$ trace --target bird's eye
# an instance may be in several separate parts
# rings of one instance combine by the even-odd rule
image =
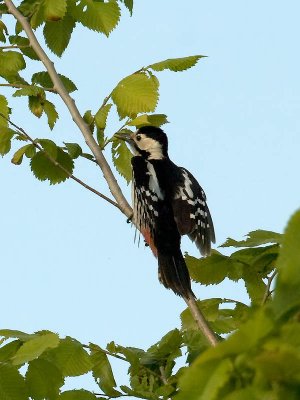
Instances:
[[[141,140],[141,136],[139,135],[137,135],[136,138],[137,141],[140,141]]]

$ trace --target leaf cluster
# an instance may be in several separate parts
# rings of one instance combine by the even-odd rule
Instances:
[[[61,399],[66,400],[118,398],[124,396],[155,400],[172,398],[196,400],[200,399],[215,400],[273,399],[278,400],[285,398],[297,400],[300,389],[300,325],[299,321],[300,297],[300,280],[299,276],[300,258],[299,248],[300,234],[300,210],[291,219],[284,235],[263,231],[251,232],[245,241],[227,241],[225,245],[248,246],[247,258],[251,252],[256,256],[255,250],[269,248],[265,245],[270,242],[277,246],[276,267],[278,274],[273,295],[269,295],[264,301],[247,306],[234,300],[222,299],[210,299],[199,301],[199,306],[215,331],[220,335],[226,333],[226,337],[220,336],[220,343],[214,348],[209,347],[205,339],[197,328],[187,308],[181,315],[182,327],[169,332],[158,342],[146,350],[133,347],[124,347],[112,341],[104,348],[92,343],[85,345],[71,337],[59,338],[56,333],[45,331],[28,334],[20,331],[4,329],[0,331],[0,398],[19,400]],[[83,375],[90,371],[94,380],[99,389],[96,393],[82,389],[64,391],[63,387],[66,377]],[[118,358],[128,365],[129,385],[120,385],[116,382],[111,365],[111,358]],[[261,268],[262,263],[249,262],[247,268],[256,269],[256,273],[266,274],[271,271],[267,258],[263,257],[267,268]],[[186,355],[186,362],[182,362],[182,355]],[[213,255],[207,259],[215,260]]]

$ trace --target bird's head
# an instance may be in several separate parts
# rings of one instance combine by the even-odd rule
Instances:
[[[118,137],[125,139],[130,145],[133,149],[137,155],[141,155],[144,159],[162,159],[168,156],[168,140],[166,135],[163,130],[157,127],[153,126],[145,126],[140,128],[134,133],[128,137],[118,135]]]

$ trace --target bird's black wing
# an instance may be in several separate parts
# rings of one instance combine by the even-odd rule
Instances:
[[[215,243],[215,234],[212,220],[209,209],[206,202],[206,196],[203,190],[197,181],[189,171],[179,166],[180,173],[177,178],[178,180],[176,187],[176,191],[173,196],[172,206],[178,230],[181,235],[187,234],[191,240],[195,242],[202,255],[209,255],[211,250],[211,242]]]

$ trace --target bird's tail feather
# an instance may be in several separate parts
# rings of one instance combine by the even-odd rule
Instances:
[[[162,284],[167,288],[173,290],[177,295],[186,297],[195,296],[191,288],[191,282],[190,277],[185,261],[181,252],[181,251],[175,255],[169,255],[158,253],[159,279]]]

